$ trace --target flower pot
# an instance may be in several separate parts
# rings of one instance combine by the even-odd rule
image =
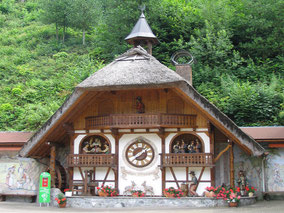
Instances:
[[[238,205],[238,203],[236,202],[230,202],[229,205],[229,207],[237,207]]]
[[[175,197],[174,194],[169,194],[171,193],[164,192],[165,197],[170,198],[174,198]]]
[[[207,197],[211,198],[215,197],[215,193],[213,191],[207,192],[209,191],[205,191],[204,195],[205,193],[205,197]]]
[[[65,208],[67,203],[68,202],[65,202],[61,204],[57,204],[59,205],[59,208]]]
[[[98,195],[101,197],[107,197],[108,195],[109,194],[105,192],[100,190],[99,192],[98,190]]]
[[[254,193],[253,192],[249,192],[248,195],[249,197],[253,197],[254,195]]]
[[[72,196],[72,191],[66,191],[65,194],[65,196]]]

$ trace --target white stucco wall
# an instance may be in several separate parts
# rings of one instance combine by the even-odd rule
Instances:
[[[119,143],[119,159],[118,166],[119,170],[118,185],[120,194],[123,194],[125,187],[130,186],[132,181],[134,181],[137,189],[144,189],[141,185],[146,180],[146,185],[153,187],[154,193],[156,195],[162,195],[162,182],[161,171],[159,167],[160,163],[160,156],[162,144],[161,143],[161,138],[155,133],[146,133],[142,132],[138,134],[125,134],[120,138]],[[137,140],[137,139],[141,139],[149,143],[153,148],[155,153],[153,161],[148,166],[140,168],[135,167],[129,164],[126,158],[126,150],[129,145]],[[206,153],[210,152],[210,140],[208,136],[203,132],[197,132],[198,136],[203,140],[204,144],[204,148]],[[186,170],[184,166],[180,168],[174,168],[175,175],[178,180],[186,180]],[[82,134],[77,136],[74,142],[74,154],[79,154],[79,145],[81,141],[87,134]],[[103,180],[106,174],[107,168],[96,168],[96,180]],[[170,133],[165,139],[165,145],[166,153],[169,153],[170,143],[173,138],[178,134],[176,133]],[[204,192],[206,187],[212,184],[209,182],[200,182],[198,187],[197,192],[200,196]],[[109,139],[112,149],[112,153],[115,154],[115,139],[109,134],[104,135]],[[204,172],[201,180],[211,180],[210,173],[210,168],[206,168]],[[77,167],[74,170],[74,180],[82,180],[81,175]],[[195,171],[197,179],[199,177],[202,167],[195,167],[193,168],[189,168],[189,171]],[[166,180],[174,180],[172,174],[168,168],[166,171]],[[114,180],[114,174],[112,170],[106,180]],[[176,183],[167,183],[166,187],[172,186],[177,188]],[[84,167],[81,171],[88,170],[92,170],[93,168]],[[107,185],[114,185],[114,183],[107,183]],[[190,175],[188,180],[191,180]]]
[[[160,163],[160,158],[159,153],[161,153],[161,141],[160,137],[156,134],[125,134],[120,138],[119,145],[120,143],[119,150],[119,187],[120,193],[123,193],[126,186],[130,186],[133,180],[136,184],[138,189],[143,189],[141,185],[145,180],[147,185],[153,187],[155,195],[162,195],[162,189],[161,172],[158,166]],[[155,153],[153,161],[149,165],[145,167],[139,168],[133,166],[129,164],[125,157],[125,153],[127,148],[131,143],[137,141],[135,140],[139,138],[144,140],[148,143],[153,147]]]

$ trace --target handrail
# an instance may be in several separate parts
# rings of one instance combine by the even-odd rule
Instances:
[[[179,167],[183,166],[198,167],[210,167],[214,166],[213,159],[213,154],[209,153],[180,153],[174,154],[176,153],[171,153],[169,154],[161,154],[161,166],[164,167]]]
[[[114,114],[99,116],[85,117],[85,123],[86,129],[107,128],[141,128],[162,127],[171,127],[182,128],[180,127],[189,128],[196,128],[196,119],[197,115],[187,114],[173,114],[160,113],[156,114]]]
[[[80,167],[84,166],[93,167],[93,166],[98,167],[110,167],[115,166],[115,154],[69,154],[68,157],[68,167]]]

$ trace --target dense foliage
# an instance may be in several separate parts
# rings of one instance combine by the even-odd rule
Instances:
[[[24,1],[8,0],[0,0],[0,129],[4,131],[11,130],[34,130],[41,126],[59,107],[77,84],[130,47],[124,40],[136,22],[141,12],[138,8],[142,3],[146,5],[145,15],[153,31],[157,36],[160,42],[153,50],[153,55],[164,64],[174,69],[170,62],[170,57],[176,50],[183,49],[189,50],[194,56],[196,61],[193,67],[193,82],[196,89],[218,107],[239,125],[284,125],[284,63],[283,48],[284,4],[282,0],[148,0],[141,1],[125,0],[28,0]]]

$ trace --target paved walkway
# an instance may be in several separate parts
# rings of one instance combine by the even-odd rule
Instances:
[[[157,209],[125,208],[115,209],[84,209],[68,208],[62,209],[54,207],[39,207],[38,204],[33,203],[11,202],[0,202],[0,213],[32,213],[41,212],[45,213],[64,212],[74,213],[83,212],[99,212],[122,213],[165,213],[169,212],[180,213],[221,213],[219,212],[230,213],[234,212],[243,213],[284,213],[284,201],[261,201],[253,205],[242,207],[233,208],[225,207],[207,208],[177,209],[165,209],[161,208]]]

